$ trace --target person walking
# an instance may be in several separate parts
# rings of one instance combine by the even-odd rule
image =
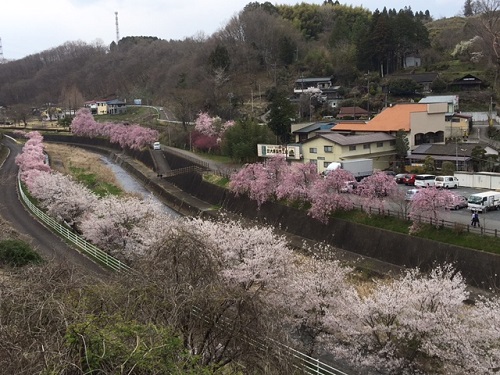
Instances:
[[[478,211],[477,210],[474,214],[474,220],[475,222],[474,227],[476,227],[476,224],[479,228],[480,226],[480,224]]]
[[[474,211],[472,211],[471,218],[471,225],[472,227],[476,227],[476,212]]]

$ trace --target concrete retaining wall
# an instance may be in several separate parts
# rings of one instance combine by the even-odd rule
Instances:
[[[271,202],[267,202],[258,208],[256,203],[245,197],[237,197],[225,189],[203,181],[200,175],[196,172],[172,177],[167,180],[196,197],[215,205],[220,205],[229,211],[260,222],[275,226],[290,233],[309,239],[326,243],[338,248],[400,266],[409,267],[419,267],[424,270],[428,270],[438,264],[449,262],[453,263],[471,285],[483,288],[500,285],[500,256],[488,253],[411,236],[337,219],[331,219],[328,224],[324,224],[308,216],[306,212],[298,209]]]

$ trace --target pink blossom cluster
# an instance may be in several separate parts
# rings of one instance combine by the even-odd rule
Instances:
[[[413,222],[412,226],[410,228],[410,232],[413,233],[417,232],[420,228],[420,224],[422,217],[431,218],[433,223],[437,227],[439,227],[443,214],[447,208],[453,206],[453,195],[448,189],[439,189],[435,187],[429,187],[418,190],[418,193],[413,198],[410,204],[410,210],[409,215]]]
[[[318,175],[315,164],[309,163],[288,163],[283,156],[275,156],[262,163],[248,164],[231,176],[229,189],[237,194],[247,194],[251,199],[256,200],[259,206],[268,201],[278,199],[306,203],[310,203],[309,214],[316,219],[326,222],[330,213],[338,209],[347,209],[352,208],[352,203],[349,195],[341,193],[345,187],[346,182],[354,180],[353,176],[350,172],[340,169],[331,172],[324,178]]]
[[[207,112],[200,112],[195,121],[195,131],[193,132],[191,141],[194,147],[200,150],[211,152],[210,151],[219,147],[225,132],[231,127],[235,125],[235,121],[231,120],[224,122],[218,117],[211,117]]]
[[[25,136],[28,140],[23,147],[22,153],[17,156],[15,160],[16,163],[19,167],[21,175],[21,179],[23,180],[27,178],[26,174],[28,171],[35,170],[42,172],[46,172],[50,171],[50,167],[48,164],[48,158],[44,151],[43,138],[39,132],[34,131],[25,134]]]
[[[71,124],[70,128],[73,134],[90,138],[99,137],[104,137],[109,139],[111,143],[118,143],[122,148],[139,149],[151,144],[158,139],[158,133],[156,130],[140,126],[136,124],[128,125],[121,123],[111,123],[113,122],[100,123],[95,121],[89,109],[83,108],[77,112]]]

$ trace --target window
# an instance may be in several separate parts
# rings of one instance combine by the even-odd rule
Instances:
[[[363,147],[365,149],[370,149],[370,144],[364,144]]]
[[[324,146],[324,152],[327,153],[332,153],[333,151],[333,146]]]
[[[377,148],[383,147],[383,142],[377,142]]]
[[[356,149],[356,145],[353,145],[349,146],[349,151],[355,151]]]
[[[309,152],[312,153],[317,153],[317,148],[309,148]]]
[[[323,163],[323,167],[326,168],[332,163],[330,162],[324,161]]]
[[[317,160],[313,159],[311,159],[310,162],[311,163],[315,165],[317,165]]]

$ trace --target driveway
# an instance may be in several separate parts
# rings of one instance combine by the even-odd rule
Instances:
[[[4,137],[1,143],[9,148],[10,153],[0,170],[0,214],[18,232],[29,237],[33,248],[38,252],[48,261],[55,261],[78,267],[83,271],[84,269],[96,274],[104,275],[108,272],[85,256],[67,244],[57,235],[43,225],[31,215],[18,198],[17,189],[17,176],[18,168],[15,162],[15,156],[21,152],[21,146],[17,144],[11,139]]]

